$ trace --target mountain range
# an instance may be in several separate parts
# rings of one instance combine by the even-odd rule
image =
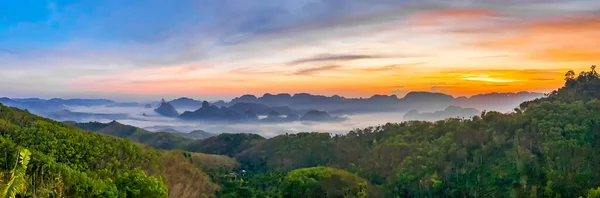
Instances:
[[[348,98],[336,95],[332,96],[313,95],[306,93],[289,94],[285,93],[277,94],[265,94],[259,97],[252,95],[245,95],[235,98],[228,102],[222,101],[212,102],[196,100],[188,97],[184,97],[169,101],[144,103],[130,102],[120,102],[104,99],[68,99],[54,98],[49,100],[36,98],[0,98],[0,103],[10,106],[28,110],[32,113],[59,120],[106,119],[112,120],[121,119],[128,116],[123,114],[78,112],[70,109],[70,107],[108,107],[113,108],[128,107],[151,108],[156,107],[155,112],[165,117],[176,117],[186,120],[239,121],[283,122],[297,120],[312,120],[310,119],[301,119],[310,111],[326,112],[335,119],[330,119],[326,116],[322,117],[326,120],[337,120],[346,115],[364,113],[389,112],[407,112],[413,110],[420,112],[432,112],[442,110],[449,106],[458,106],[462,108],[475,108],[481,110],[493,110],[503,112],[510,112],[522,102],[542,97],[542,93],[529,92],[507,93],[491,93],[475,95],[470,97],[454,97],[442,93],[422,92],[410,92],[400,99],[395,95],[377,95],[367,98]],[[313,112],[308,116],[317,114]]]
[[[410,110],[429,111],[440,110],[452,105],[468,108],[472,108],[501,111],[502,112],[510,111],[521,102],[537,98],[544,97],[543,93],[529,92],[507,93],[495,93],[480,94],[469,97],[455,97],[441,93],[425,92],[410,92],[400,99],[395,95],[374,95],[369,98],[346,98],[338,95],[330,96],[313,95],[305,93],[300,93],[292,95],[285,93],[273,95],[267,93],[260,97],[252,95],[245,95],[235,98],[225,105],[230,105],[238,103],[254,103],[272,106],[288,106],[294,109],[316,109],[328,111],[338,110],[342,109],[352,113],[369,112],[408,111]]]
[[[325,111],[311,110],[307,112],[300,118],[291,108],[283,106],[277,107],[270,107],[264,104],[252,103],[237,103],[228,107],[224,106],[218,107],[206,101],[204,101],[199,109],[192,111],[186,111],[177,117],[184,120],[220,121],[235,122],[291,122],[299,120],[304,121],[324,122],[345,120],[344,118],[330,115]],[[169,103],[164,103],[160,107],[169,106]],[[259,116],[266,116],[266,118],[260,119]],[[165,109],[170,107],[164,107]]]

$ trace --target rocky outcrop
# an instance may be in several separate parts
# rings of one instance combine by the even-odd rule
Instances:
[[[175,108],[169,103],[164,101],[164,98],[161,102],[160,106],[156,109],[154,111],[161,115],[165,116],[166,117],[178,117],[179,115],[179,114]]]

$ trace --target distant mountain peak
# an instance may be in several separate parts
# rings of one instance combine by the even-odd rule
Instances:
[[[181,97],[170,101],[168,102],[176,108],[184,108],[188,109],[193,108],[200,108],[202,103],[201,101],[197,100],[187,97]]]
[[[169,103],[164,101],[164,99],[163,99],[159,107],[157,109],[153,110],[161,115],[168,117],[175,117],[179,116],[179,114],[175,108]]]
[[[202,107],[200,108],[207,108],[211,106],[209,102],[205,101],[202,102]]]
[[[187,97],[182,97],[175,99],[176,100],[194,100],[194,99]]]

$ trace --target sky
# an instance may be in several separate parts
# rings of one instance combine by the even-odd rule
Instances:
[[[243,94],[286,93],[307,93],[353,97],[368,97],[374,94],[395,94],[401,96],[410,91],[440,92],[456,96],[468,96],[481,93],[529,91],[548,92],[562,85],[567,70],[583,71],[600,61],[600,1],[596,0],[271,0],[107,0],[55,1],[33,0],[0,0],[0,95],[12,97],[96,97],[126,100],[152,100],[185,96],[206,99],[229,99]]]

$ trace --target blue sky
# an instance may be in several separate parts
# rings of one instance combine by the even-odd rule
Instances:
[[[588,20],[584,27],[594,27],[600,5],[599,1],[581,0],[532,0],[528,1],[470,0],[443,1],[439,0],[375,0],[371,1],[349,0],[179,0],[173,1],[157,0],[53,1],[31,0],[2,0],[0,4],[0,79],[0,91],[11,97],[103,97],[136,100],[154,97],[192,96],[219,99],[224,99],[247,93],[261,94],[267,92],[308,92],[329,95],[363,96],[433,89],[455,95],[467,95],[490,90],[459,86],[465,82],[446,80],[451,76],[465,80],[508,85],[506,91],[517,91],[527,79],[518,79],[520,69],[541,70],[553,72],[568,68],[567,63],[574,64],[576,68],[584,68],[597,59],[577,56],[577,60],[545,60],[559,55],[537,53],[554,49],[533,49],[529,43],[525,52],[503,46],[483,49],[470,43],[502,39],[513,34],[524,34],[523,26],[566,20],[569,25]],[[528,91],[545,91],[555,87],[558,81],[553,81],[552,86],[542,86],[545,82],[529,83]],[[481,32],[499,26],[516,31],[491,34]],[[497,60],[474,63],[472,57],[504,57]],[[563,44],[578,50],[588,48],[587,44],[580,42]],[[468,35],[457,35],[456,30],[478,30]],[[588,35],[595,36],[599,33],[590,28],[583,30]],[[422,22],[436,16],[435,21],[450,20],[442,23]],[[572,36],[556,31],[551,37]],[[443,81],[430,80],[441,74]],[[523,53],[532,54],[527,58],[517,56]],[[488,72],[507,68],[511,71]],[[406,76],[407,70],[416,74]],[[544,60],[532,57],[545,56]]]

